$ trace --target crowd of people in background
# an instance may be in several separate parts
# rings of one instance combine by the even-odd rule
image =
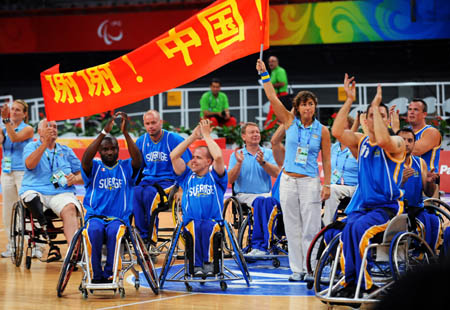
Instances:
[[[384,229],[392,217],[403,212],[403,197],[407,198],[410,207],[416,208],[417,218],[430,225],[426,240],[436,248],[439,239],[431,220],[421,210],[424,195],[437,197],[440,188],[436,184],[442,137],[438,130],[426,124],[427,106],[422,99],[412,99],[407,112],[408,128],[400,128],[399,114],[382,103],[382,88],[378,87],[376,96],[365,112],[353,119],[348,115],[356,96],[355,79],[345,75],[344,86],[347,98],[337,115],[331,130],[317,119],[318,97],[305,89],[292,97],[289,92],[286,70],[279,66],[279,59],[273,55],[268,59],[270,74],[262,60],[257,61],[256,68],[271,106],[264,128],[279,126],[272,139],[272,149],[261,146],[261,130],[256,123],[250,122],[241,125],[241,133],[245,146],[232,154],[227,169],[221,149],[210,135],[213,126],[237,126],[237,120],[230,114],[228,96],[220,90],[221,84],[216,78],[211,81],[210,88],[200,99],[201,121],[187,139],[163,129],[159,112],[151,109],[142,115],[146,132],[134,142],[128,133],[128,116],[123,112],[116,113],[87,149],[81,162],[69,147],[57,143],[58,133],[56,123],[41,119],[38,128],[39,139],[33,142],[34,130],[27,122],[29,106],[22,100],[15,100],[11,106],[5,104],[1,111],[4,128],[0,134],[3,151],[1,180],[3,203],[3,221],[8,242],[2,257],[11,257],[10,223],[12,206],[20,198],[43,228],[51,224],[42,213],[48,208],[63,220],[65,237],[69,243],[79,225],[78,218],[83,214],[82,206],[76,197],[75,184],[85,184],[86,194],[83,205],[86,210],[86,237],[93,251],[91,256],[95,282],[109,282],[116,248],[108,247],[107,264],[102,270],[100,246],[105,233],[108,244],[113,242],[131,216],[143,239],[149,244],[157,244],[158,220],[150,221],[162,198],[160,190],[167,194],[175,186],[179,186],[185,229],[196,241],[193,273],[202,276],[212,273],[209,239],[222,215],[224,196],[228,183],[232,186],[237,199],[254,208],[256,231],[263,234],[267,217],[260,217],[257,212],[272,212],[271,208],[264,210],[254,204],[258,197],[272,197],[280,204],[288,244],[290,281],[302,281],[306,273],[306,254],[311,241],[321,228],[322,220],[325,225],[332,222],[339,202],[344,197],[353,197],[346,211],[347,221],[341,238],[345,260],[345,284],[339,294],[345,297],[355,290],[355,280],[359,275],[361,261],[360,252],[374,235]],[[118,140],[110,135],[114,118],[122,118],[121,131],[125,137],[131,159],[118,160]],[[264,254],[267,249],[266,242],[254,242],[251,254]],[[49,261],[62,258],[58,248],[52,248],[47,256]],[[370,275],[365,275],[362,289],[369,291],[374,288]],[[205,144],[189,151],[189,145],[200,139],[205,139]],[[272,181],[279,177],[277,192],[272,191]],[[319,172],[319,153],[321,157],[323,175],[322,182]],[[102,160],[93,160],[98,151]],[[43,256],[37,247],[35,257]],[[332,136],[338,140],[331,144]]]

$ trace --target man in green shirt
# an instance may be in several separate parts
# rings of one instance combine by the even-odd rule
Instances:
[[[236,126],[237,122],[235,118],[229,114],[229,107],[228,98],[226,94],[220,91],[221,84],[219,79],[212,79],[210,86],[211,90],[203,94],[200,100],[201,111],[200,114],[201,119],[210,119],[213,126]]]
[[[291,97],[288,92],[288,83],[287,74],[284,68],[280,67],[278,59],[276,56],[270,56],[268,62],[271,71],[270,76],[271,82],[275,89],[277,96],[286,108],[289,112],[292,108],[292,101]],[[266,129],[273,127],[277,121],[273,114],[272,106],[268,114],[264,125]]]

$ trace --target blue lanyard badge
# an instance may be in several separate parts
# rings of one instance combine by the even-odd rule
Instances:
[[[348,158],[350,154],[349,152],[346,152],[346,156],[342,167],[339,170],[338,164],[339,154],[344,153],[339,150],[337,155],[336,157],[336,161],[335,168],[332,174],[331,179],[331,184],[339,184],[339,182],[342,186],[344,183],[344,181],[342,177],[345,170],[345,166]]]
[[[302,127],[299,120],[297,120],[298,130],[298,143],[296,155],[295,159],[295,163],[303,166],[306,165],[308,156],[309,148],[310,143],[312,135],[312,126],[307,128]],[[307,140],[307,144],[305,145],[301,142],[304,141]],[[305,133],[305,139],[302,138],[302,133]]]

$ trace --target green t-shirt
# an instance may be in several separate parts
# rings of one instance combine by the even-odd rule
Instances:
[[[277,94],[280,93],[287,92],[288,88],[288,82],[286,70],[279,66],[278,66],[273,70],[272,71],[270,77],[272,84],[283,82],[285,83],[283,87],[277,88],[275,89]]]
[[[205,93],[201,96],[200,103],[201,111],[200,116],[202,119],[204,115],[203,111],[217,112],[221,112],[229,108],[229,104],[228,99],[226,94],[222,92],[219,92],[217,98],[213,95],[211,91],[209,91]]]

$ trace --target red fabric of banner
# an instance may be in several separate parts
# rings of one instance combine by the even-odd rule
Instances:
[[[268,5],[268,0],[221,0],[214,3],[194,16],[141,47],[108,63],[75,72],[59,73],[59,64],[41,73],[41,82],[46,112],[48,120],[62,120],[90,115],[118,108],[190,82],[230,62],[256,52],[260,50],[261,41],[262,21],[263,12],[267,12],[265,18],[264,49],[269,47],[268,10],[263,7]]]

